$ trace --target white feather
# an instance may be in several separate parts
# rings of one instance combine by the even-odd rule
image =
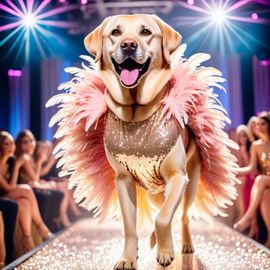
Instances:
[[[61,94],[58,94],[52,97],[46,102],[45,106],[46,108],[51,107],[57,104],[61,103],[65,103],[74,102],[75,100],[75,99],[74,95],[65,93]]]
[[[198,53],[193,55],[187,60],[187,64],[189,68],[194,69],[199,66],[202,62],[209,60],[212,57],[208,54],[200,53]]]

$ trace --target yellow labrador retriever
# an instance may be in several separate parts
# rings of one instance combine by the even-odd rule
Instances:
[[[167,89],[167,84],[171,77],[170,56],[179,46],[181,39],[181,35],[154,15],[120,15],[106,18],[103,23],[86,37],[84,42],[88,51],[94,55],[101,76],[107,88],[105,95],[108,106],[110,110],[107,117],[104,137],[106,154],[110,164],[116,173],[116,185],[124,223],[125,239],[125,245],[123,254],[113,269],[137,269],[137,251],[138,239],[136,231],[136,184],[149,191],[150,200],[160,209],[155,221],[155,231],[152,236],[152,244],[157,243],[157,261],[164,267],[172,263],[175,256],[173,246],[171,228],[171,221],[184,193],[182,225],[183,253],[190,253],[194,252],[189,229],[187,211],[194,199],[200,172],[200,157],[195,144],[186,129],[182,129],[174,120],[164,122],[160,117],[161,101]],[[160,181],[164,182],[165,190],[161,188]],[[144,143],[140,143],[143,135]]]

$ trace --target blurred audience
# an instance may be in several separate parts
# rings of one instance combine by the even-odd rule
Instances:
[[[238,144],[239,148],[235,153],[236,158],[237,156],[238,164],[240,167],[244,167],[248,165],[250,161],[249,151],[250,149],[250,143],[248,135],[248,130],[247,126],[243,125],[239,125],[236,129],[236,133],[235,140]],[[238,197],[236,201],[237,211],[238,211],[237,215],[239,220],[244,214],[246,209],[247,209],[249,198],[249,193],[246,189],[248,182],[252,181],[252,177],[248,175],[244,175],[242,176],[238,176],[238,177],[241,182],[241,184],[237,185]]]
[[[51,168],[53,164],[54,160],[50,157],[48,157],[48,147],[43,143],[37,144],[34,136],[30,130],[22,130],[18,135],[16,139],[16,156],[19,158],[24,157],[25,161],[20,171],[19,178],[20,183],[26,183],[35,188],[49,190],[57,190],[63,192],[64,196],[60,204],[59,213],[57,220],[60,226],[68,227],[71,223],[67,213],[69,204],[72,197],[68,189],[67,185],[67,181],[51,181],[53,180],[46,181],[41,179],[41,175],[47,173]]]
[[[251,190],[250,201],[248,208],[246,212],[242,218],[234,225],[234,228],[240,231],[244,231],[250,227],[249,236],[255,236],[258,230],[257,217],[257,211],[261,208],[261,214],[264,222],[267,228],[267,238],[264,246],[270,247],[270,222],[269,207],[270,209],[269,200],[270,178],[270,118],[269,113],[265,112],[259,115],[256,120],[257,129],[253,129],[253,133],[255,131],[259,139],[252,142],[251,146],[250,155],[250,160],[249,165],[238,169],[239,176],[249,174],[256,174],[255,180]]]
[[[43,221],[41,216],[36,198],[34,193],[32,189],[29,185],[25,184],[17,184],[18,177],[20,168],[25,164],[26,160],[26,156],[21,156],[15,159],[14,157],[15,147],[14,139],[12,137],[8,132],[2,131],[0,134],[0,196],[15,200],[18,204],[18,215],[17,217],[22,231],[22,235],[21,244],[25,253],[35,247],[32,234],[31,228],[32,222],[35,224],[43,240],[46,240],[52,236],[52,234]]]

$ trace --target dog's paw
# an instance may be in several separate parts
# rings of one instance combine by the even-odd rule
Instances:
[[[171,264],[174,259],[174,252],[169,250],[159,250],[157,254],[157,261],[161,266],[166,267]]]
[[[182,253],[186,254],[190,253],[194,253],[194,249],[192,243],[188,244],[183,244],[182,249]]]
[[[137,264],[136,260],[127,259],[121,258],[115,265],[113,269],[116,270],[137,270]]]

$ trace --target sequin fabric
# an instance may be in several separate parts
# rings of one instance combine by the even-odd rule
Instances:
[[[266,153],[264,151],[259,159],[259,162],[260,172],[265,175],[270,176],[270,153]]]
[[[90,219],[85,219],[74,224],[60,235],[51,241],[39,251],[16,268],[16,270],[111,270],[123,252],[124,240],[121,224],[111,221],[101,224],[94,220]],[[219,222],[215,221],[211,224],[201,221],[191,220],[191,227],[192,237],[195,249],[195,254],[181,254],[181,238],[180,229],[173,232],[174,245],[175,251],[175,259],[171,265],[165,268],[168,270],[270,270],[270,253],[260,245],[256,245],[255,242]],[[151,250],[149,244],[149,237],[151,231],[140,234],[139,239],[138,270],[165,270],[162,266],[158,265],[156,261],[156,248]]]
[[[160,166],[161,164],[172,148],[175,145],[180,133],[180,126],[173,117],[167,121],[161,118],[162,106],[160,109],[145,121],[137,122],[125,122],[120,119],[111,112],[109,111],[107,115],[104,136],[104,142],[108,150],[117,161],[134,176],[138,186],[152,193],[158,193],[164,190],[165,186],[165,183],[160,174]]]

